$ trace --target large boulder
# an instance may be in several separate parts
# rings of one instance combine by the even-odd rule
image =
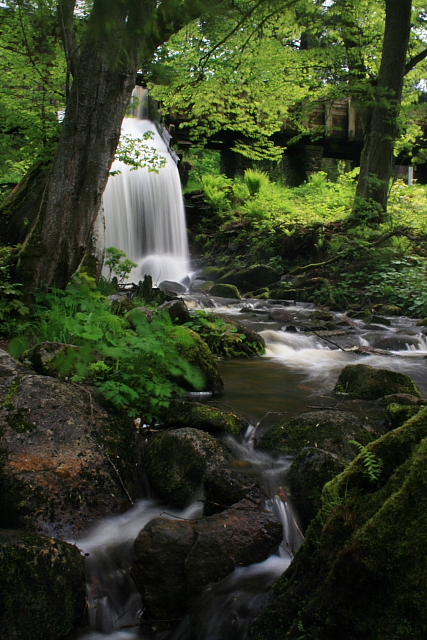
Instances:
[[[273,587],[270,604],[254,625],[249,637],[258,640],[300,639],[303,629],[303,637],[324,640],[339,638],[351,640],[376,640],[388,638],[403,640],[421,640],[427,637],[427,557],[425,551],[427,526],[427,407],[399,428],[389,432],[368,446],[345,471],[325,486],[322,507],[307,532],[306,539],[289,568]],[[372,461],[376,462],[380,472],[372,474]]]
[[[344,470],[346,466],[346,461],[340,456],[335,453],[320,448],[310,447],[305,448],[297,455],[292,464],[287,478],[293,502],[297,509],[299,515],[304,521],[306,525],[313,519],[321,506],[321,498],[323,486],[333,478]]]
[[[235,285],[222,283],[216,283],[210,290],[210,294],[217,297],[227,298],[240,300],[241,298],[240,291]]]
[[[287,454],[293,454],[297,453],[307,446],[324,449],[340,456],[347,461],[352,460],[357,451],[357,447],[348,441],[355,440],[364,444],[376,438],[381,432],[378,426],[367,418],[360,417],[352,412],[326,409],[302,413],[292,418],[281,421],[263,435],[258,444],[258,448],[277,450]]]
[[[160,517],[149,522],[140,533],[135,542],[135,557],[132,569],[132,574],[136,585],[149,609],[152,617],[169,620],[181,618],[207,585],[222,580],[236,568],[264,560],[282,541],[282,525],[272,514],[261,511],[252,504],[243,501],[220,514],[194,521],[178,521]]]
[[[188,427],[189,428],[173,429],[161,432],[153,436],[146,446],[143,455],[144,468],[151,486],[163,500],[179,507],[184,507],[202,485],[205,473],[213,467],[230,464],[233,460],[233,456],[221,442],[206,432]]]
[[[55,640],[69,632],[82,617],[84,606],[84,559],[77,547],[55,539],[43,536],[26,534],[10,530],[0,530],[0,640]]]
[[[368,365],[360,364],[355,365],[349,365],[342,369],[333,392],[360,397],[374,399],[393,394],[408,394],[419,397],[422,395],[412,379],[407,375],[402,373],[384,369],[376,369]]]
[[[169,407],[162,412],[162,421],[165,426],[177,428],[188,427],[198,429],[213,434],[218,434],[222,432],[226,432],[234,435],[238,435],[249,425],[246,421],[238,415],[231,412],[227,412],[212,406],[200,403],[178,400],[171,403]]]
[[[126,415],[107,409],[95,389],[39,375],[16,361],[4,351],[0,351],[0,527],[21,527],[41,533],[69,539],[96,521],[129,506],[129,494],[136,495],[137,432],[132,420]]]

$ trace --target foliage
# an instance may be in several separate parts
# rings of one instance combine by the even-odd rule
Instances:
[[[115,156],[115,160],[122,162],[131,167],[131,171],[141,168],[147,168],[149,172],[157,172],[166,165],[167,159],[160,155],[150,146],[145,142],[154,138],[154,133],[150,131],[146,131],[143,138],[137,138],[127,134],[123,134],[119,141]],[[111,177],[120,174],[120,170],[114,170],[110,172]]]
[[[380,479],[383,466],[383,461],[375,454],[364,445],[354,440],[350,440],[349,442],[357,447],[359,451],[360,459],[364,467],[364,471],[371,481],[374,482]]]
[[[122,284],[130,274],[133,268],[137,267],[137,264],[127,258],[125,252],[114,247],[108,247],[105,252],[106,258],[104,262],[105,266],[109,268],[109,271],[107,279],[110,281],[113,273],[117,278],[119,284]]]
[[[217,316],[213,313],[202,311],[196,311],[191,321],[186,323],[185,325],[200,335],[215,355],[226,357],[240,357],[244,352],[241,347],[242,345],[254,354],[262,352],[262,346],[258,343],[248,341],[246,335],[239,332],[238,328],[234,325],[225,321]]]
[[[57,19],[55,0],[38,0],[32,2],[9,0],[0,7],[0,20],[1,24],[0,41],[0,184],[18,182],[34,161],[36,155],[52,153],[52,145],[59,133],[60,127],[58,112],[64,109],[65,102],[66,66]]]
[[[261,188],[267,188],[270,182],[268,174],[264,172],[259,171],[252,169],[247,169],[244,173],[243,179],[249,191],[250,196],[254,197],[261,192]]]
[[[20,289],[22,285],[18,283],[13,282],[11,278],[9,261],[12,250],[8,247],[0,247],[0,335],[6,335],[17,330],[17,324],[24,324],[29,313],[29,309],[20,298],[22,294]]]
[[[180,377],[199,389],[202,384],[201,375],[179,355],[176,348],[177,342],[187,345],[192,344],[191,336],[184,329],[173,325],[167,313],[155,314],[151,323],[143,314],[131,316],[135,329],[131,329],[126,319],[113,313],[110,302],[96,286],[93,279],[83,272],[75,276],[65,291],[53,289],[51,293],[37,295],[38,309],[37,323],[32,328],[37,340],[63,343],[80,346],[81,349],[70,350],[59,362],[64,374],[72,375],[72,380],[78,382],[90,378],[116,407],[127,410],[131,416],[143,415],[146,421],[154,420],[160,409],[168,405],[170,398],[177,394],[182,396],[183,390],[177,381]]]

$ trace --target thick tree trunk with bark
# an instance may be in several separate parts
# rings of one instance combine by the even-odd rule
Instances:
[[[130,97],[137,71],[136,63],[125,69],[108,67],[108,52],[97,47],[89,46],[80,53],[76,77],[70,93],[60,139],[40,207],[37,220],[19,255],[17,271],[18,278],[25,283],[27,290],[33,291],[51,286],[64,287],[84,258],[94,223],[98,214],[111,165],[119,138],[121,125]]]
[[[78,44],[75,36],[73,12],[76,0],[58,0],[58,13],[69,70],[73,77],[73,83],[67,101],[66,112],[58,145],[50,170],[44,169],[44,174],[35,170],[29,182],[30,191],[24,186],[18,188],[5,210],[11,214],[9,227],[1,238],[10,242],[23,242],[16,264],[15,278],[23,283],[26,294],[53,286],[64,287],[82,262],[89,247],[93,228],[101,205],[101,201],[120,135],[121,126],[141,61],[152,56],[159,45],[205,10],[219,4],[222,0],[164,0],[160,3],[155,0],[94,0],[89,21],[82,41]]]
[[[376,98],[365,138],[365,145],[362,153],[360,174],[357,189],[354,213],[356,217],[381,222],[386,213],[390,178],[392,177],[394,144],[398,133],[397,119],[399,115],[410,31],[412,0],[386,0],[386,20],[381,63],[376,94]]]

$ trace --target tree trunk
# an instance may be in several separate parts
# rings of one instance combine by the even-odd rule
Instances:
[[[137,64],[129,64],[127,70],[108,63],[109,53],[95,42],[95,46],[86,46],[79,56],[76,78],[72,86],[58,146],[40,207],[37,220],[19,255],[17,277],[24,282],[27,290],[45,289],[51,286],[64,287],[82,262],[101,203],[109,172],[119,138],[121,125],[130,97],[137,71]]]
[[[394,145],[398,132],[397,121],[400,109],[407,51],[409,41],[412,0],[386,0],[386,20],[381,63],[375,101],[372,111],[361,159],[361,166],[354,209],[355,219],[369,219],[374,222],[382,222],[386,213],[390,179],[392,178]]]

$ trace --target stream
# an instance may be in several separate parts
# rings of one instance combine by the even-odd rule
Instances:
[[[310,333],[301,329],[307,326],[315,305],[302,304],[286,307],[291,319],[285,323],[269,321],[269,311],[279,306],[268,301],[245,301],[225,306],[223,301],[206,298],[202,306],[214,308],[216,312],[227,315],[260,332],[266,341],[267,351],[265,356],[248,359],[235,359],[221,362],[220,369],[225,385],[224,395],[210,402],[215,406],[241,414],[251,424],[242,438],[227,436],[226,441],[236,457],[256,464],[269,499],[264,507],[273,511],[283,524],[284,536],[278,551],[262,563],[239,568],[221,582],[206,588],[191,611],[193,624],[187,615],[173,632],[159,630],[158,640],[244,640],[251,620],[259,611],[272,584],[289,565],[303,538],[298,518],[288,498],[280,499],[277,494],[286,483],[286,474],[293,460],[289,456],[268,454],[255,448],[255,442],[265,430],[284,417],[315,408],[337,407],[374,417],[382,415],[382,408],[378,403],[358,400],[347,400],[334,396],[332,391],[339,373],[348,364],[362,363],[409,374],[417,384],[423,397],[427,397],[426,357],[427,353],[426,337],[413,319],[392,317],[390,326],[367,324],[359,319],[346,324],[342,314],[334,313],[334,322],[340,329],[336,331]],[[202,515],[202,503],[196,500],[184,510],[171,510],[148,496],[123,515],[104,521],[75,542],[87,557],[87,598],[90,629],[69,636],[67,640],[128,640],[153,638],[136,626],[142,614],[140,597],[129,574],[133,543],[139,532],[153,517],[160,516],[194,519]],[[381,350],[381,353],[363,355],[348,349],[361,347]],[[188,306],[196,306],[195,298],[188,296]]]

